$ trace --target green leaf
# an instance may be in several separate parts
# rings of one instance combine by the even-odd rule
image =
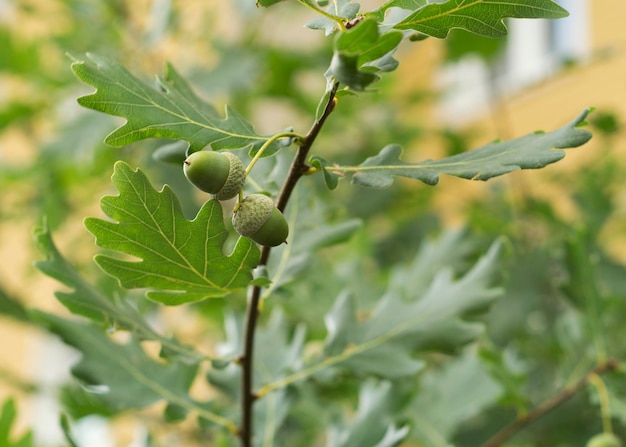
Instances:
[[[489,37],[501,37],[507,34],[507,29],[504,23],[504,18],[535,18],[556,19],[568,16],[568,12],[552,0],[450,0],[444,3],[430,3],[418,9],[393,27],[403,30],[411,29],[434,37],[445,38],[450,30],[454,28],[461,28],[473,33]]]
[[[359,390],[359,401],[358,408],[351,422],[343,426],[335,425],[329,431],[326,447],[358,447],[362,446],[387,447],[394,447],[407,436],[410,427],[406,426],[399,428],[393,424],[390,408],[394,405],[391,382],[382,382],[366,381]]]
[[[332,2],[326,10],[330,15],[348,20],[355,18],[360,9],[360,4],[350,2],[350,0],[337,0]],[[325,35],[330,35],[338,29],[338,23],[330,18],[322,16],[313,19],[306,23],[305,26],[311,29],[325,30]],[[310,1],[305,0],[307,4]]]
[[[70,423],[66,414],[62,414],[60,420],[60,425],[63,432],[65,438],[67,442],[70,447],[80,447],[73,438],[71,431]]]
[[[169,362],[157,361],[149,357],[135,338],[124,344],[115,343],[101,329],[85,323],[68,320],[45,312],[35,311],[32,316],[49,330],[62,338],[65,343],[79,350],[82,354],[80,361],[72,367],[72,374],[90,386],[92,392],[118,410],[142,408],[163,400],[197,413],[201,417],[224,427],[234,430],[234,424],[220,416],[205,409],[205,405],[198,404],[189,397],[188,392],[197,372],[198,365],[177,361]]]
[[[338,81],[354,90],[361,91],[380,78],[375,72],[384,71],[391,71],[397,67],[397,62],[389,56],[397,47],[402,39],[402,32],[388,32],[379,34],[378,25],[374,19],[366,19],[350,29],[337,34],[334,43],[334,54],[327,75],[334,78]]]
[[[414,422],[411,437],[415,437],[425,445],[447,445],[455,431],[459,428],[461,424],[497,402],[502,393],[502,388],[490,375],[478,356],[477,347],[473,346],[461,355],[439,367],[434,368],[423,375],[420,382],[420,390],[416,398],[412,401],[407,413]]]
[[[187,158],[187,154],[188,144],[183,141],[175,141],[175,142],[164,145],[155,150],[152,154],[152,158],[157,161],[167,164],[172,164],[180,167]]]
[[[154,190],[145,176],[139,169],[134,171],[125,163],[117,161],[112,179],[121,195],[104,197],[101,202],[102,211],[116,222],[92,218],[85,219],[85,226],[94,235],[99,246],[137,257],[142,261],[127,261],[100,254],[94,259],[104,271],[118,279],[124,288],[150,288],[146,297],[170,306],[215,297],[222,297],[236,290],[246,287],[252,279],[252,270],[256,267],[259,257],[259,248],[247,238],[239,238],[231,254],[223,255],[223,247],[228,235],[223,219],[221,204],[216,199],[206,202],[192,222],[184,218],[177,197],[166,184],[161,191]]]
[[[45,256],[45,260],[35,262],[35,267],[48,276],[55,279],[71,289],[71,291],[58,291],[54,294],[64,306],[74,314],[86,317],[108,329],[112,328],[131,331],[141,340],[156,340],[160,342],[165,354],[176,354],[196,361],[204,356],[189,347],[179,344],[176,340],[164,337],[156,332],[127,300],[117,294],[109,296],[102,291],[88,283],[61,254],[55,245],[47,226],[43,226],[35,230],[35,239],[41,253]]]
[[[97,394],[90,390],[82,384],[75,382],[70,382],[62,386],[58,392],[58,398],[67,416],[73,420],[77,420],[87,416],[98,415],[107,418],[113,417],[119,412],[119,408],[113,408],[110,402],[104,400],[100,394]]]
[[[379,21],[383,21],[385,17],[385,13],[388,9],[393,8],[398,8],[410,11],[416,10],[428,4],[428,0],[389,0],[382,5],[376,10],[370,13],[374,17]]]
[[[326,186],[331,190],[336,189],[339,183],[339,176],[329,171],[327,167],[331,165],[327,160],[320,156],[316,155],[311,158],[309,162],[311,166],[317,169],[322,172]]]
[[[379,79],[379,75],[369,72],[359,70],[358,56],[351,56],[336,52],[333,56],[327,75],[334,77],[339,82],[356,91],[363,91],[368,86]]]
[[[482,258],[462,277],[455,279],[451,268],[443,268],[432,276],[425,290],[415,290],[411,283],[403,279],[412,277],[423,278],[422,270],[429,268],[420,254],[412,265],[397,271],[390,281],[390,287],[367,319],[358,318],[356,304],[352,295],[347,293],[339,298],[325,320],[328,330],[325,349],[326,357],[321,364],[341,366],[361,374],[371,373],[390,378],[395,378],[413,374],[423,367],[422,362],[413,358],[412,353],[419,349],[450,350],[474,340],[482,331],[483,324],[465,321],[464,316],[484,309],[503,293],[500,289],[491,287],[492,278],[497,270],[502,242],[496,242]]]
[[[565,155],[564,151],[558,149],[577,147],[587,142],[591,137],[591,133],[577,127],[583,124],[590,110],[586,109],[570,123],[559,129],[548,133],[537,132],[505,142],[494,142],[473,150],[439,160],[428,160],[415,164],[407,163],[399,159],[403,148],[394,144],[386,146],[375,156],[369,158],[356,167],[326,166],[325,170],[335,174],[354,173],[352,182],[359,185],[377,188],[384,188],[393,184],[393,176],[400,176],[419,180],[430,185],[438,184],[440,174],[446,174],[473,180],[484,180],[522,169],[538,169],[562,159]]]
[[[607,357],[609,342],[612,338],[607,331],[607,314],[613,311],[605,293],[601,288],[601,283],[598,279],[597,273],[599,256],[594,244],[589,243],[589,236],[584,229],[579,228],[566,240],[564,249],[565,255],[564,263],[568,273],[569,279],[563,286],[564,291],[574,304],[585,315],[585,325],[589,333],[588,340],[593,340],[595,355],[599,358]]]
[[[523,360],[521,360],[513,347],[508,347],[504,349],[500,346],[491,345],[488,340],[481,340],[481,345],[478,353],[483,367],[488,371],[489,376],[495,380],[500,388],[500,396],[498,400],[500,404],[515,408],[519,411],[525,411],[530,404],[527,396],[524,395],[527,385],[528,373],[528,367]],[[575,352],[580,353],[582,349],[587,349],[581,346],[586,344],[587,340],[582,342],[574,337],[566,341],[578,348]],[[573,312],[570,312],[566,317],[572,316]],[[500,301],[500,305],[507,305]],[[571,337],[571,331],[567,334]],[[494,317],[492,313],[489,317]]]
[[[266,7],[268,7],[280,2],[285,1],[283,0],[257,0],[257,6]]]
[[[599,257],[594,246],[587,242],[589,236],[583,228],[577,228],[564,243],[564,262],[569,277],[562,287],[565,293],[578,308],[585,313],[588,323],[595,328],[594,336],[603,338],[605,333],[600,329],[604,326],[600,320],[603,301],[607,301],[599,289],[599,282],[597,278],[596,265]]]
[[[32,434],[30,431],[26,432],[23,436],[15,440],[11,440],[11,430],[16,421],[17,413],[16,406],[14,400],[9,399],[4,402],[0,415],[0,445],[4,447],[33,447],[34,443]]]
[[[109,59],[88,53],[88,60],[75,60],[72,64],[72,69],[78,78],[97,89],[94,93],[79,98],[78,102],[83,106],[112,115],[126,118],[127,122],[108,136],[105,142],[114,146],[121,146],[147,138],[163,138],[185,140],[190,144],[190,153],[200,150],[209,144],[214,149],[236,149],[250,146],[256,151],[268,138],[257,135],[251,124],[227,106],[225,112],[225,118],[221,117],[213,107],[198,97],[184,79],[168,63],[164,78],[157,77],[157,89],[149,87],[130,73],[121,65]]]
[[[14,297],[9,295],[1,286],[0,289],[0,314],[13,318],[19,321],[25,322],[29,321],[28,311],[20,301]]]

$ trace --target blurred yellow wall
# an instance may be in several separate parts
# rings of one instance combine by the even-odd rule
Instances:
[[[477,112],[474,118],[462,125],[462,130],[470,130],[473,139],[471,147],[478,147],[496,139],[511,139],[539,130],[551,131],[569,122],[587,107],[595,108],[600,112],[614,113],[618,118],[626,117],[626,28],[623,21],[626,16],[626,3],[622,0],[588,0],[587,5],[589,25],[589,57],[570,66],[564,67],[554,74],[513,94],[499,97],[488,112]],[[499,182],[508,183],[511,193],[535,194],[547,197],[564,197],[558,190],[567,189],[567,185],[548,185],[544,181],[553,171],[568,172],[592,161],[608,148],[601,136],[595,135],[593,139],[581,148],[567,150],[565,159],[541,172],[524,171],[489,181],[490,185]],[[444,45],[441,40],[427,39],[398,55],[401,62],[398,72],[397,92],[402,96],[428,86],[437,86],[438,69],[444,58]],[[463,217],[463,208],[469,197],[482,197],[487,190],[483,182],[470,182],[450,177],[442,177],[438,186],[438,202],[440,212],[449,223],[458,223]],[[444,125],[438,117],[437,98],[419,104],[405,116],[411,121],[423,123],[426,127],[438,127]],[[442,144],[437,134],[416,143],[416,147],[408,148],[406,156],[409,161],[442,156]],[[565,198],[555,205],[571,218],[572,206]],[[612,150],[626,155],[626,141],[612,141]],[[621,208],[617,215],[626,216],[626,204],[618,204]]]

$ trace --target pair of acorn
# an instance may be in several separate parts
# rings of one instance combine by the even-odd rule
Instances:
[[[212,194],[219,200],[227,200],[237,196],[243,187],[246,179],[245,169],[240,159],[231,153],[206,150],[191,153],[183,163],[184,174],[191,183],[202,191]],[[285,243],[289,230],[287,222],[284,216],[275,206],[271,198],[262,194],[252,194],[243,198],[235,207],[232,219],[233,226],[240,235],[248,237],[259,244],[272,247]]]

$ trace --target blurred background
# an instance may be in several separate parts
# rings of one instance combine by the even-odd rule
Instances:
[[[466,227],[479,248],[504,233],[514,248],[507,264],[509,292],[489,316],[489,334],[495,345],[529,359],[525,369],[531,395],[544,396],[563,382],[565,359],[576,354],[556,334],[551,343],[540,343],[579,307],[567,248],[575,234],[583,233],[584,247],[593,258],[598,289],[610,302],[612,313],[606,327],[615,341],[615,355],[623,351],[626,286],[626,148],[623,131],[626,103],[626,3],[621,0],[559,0],[571,16],[561,20],[512,20],[507,39],[489,40],[455,30],[446,41],[430,39],[403,44],[396,56],[401,65],[370,92],[342,99],[312,151],[340,163],[359,163],[390,142],[403,145],[407,162],[445,156],[471,149],[499,138],[505,141],[537,130],[553,130],[574,119],[586,107],[596,107],[588,120],[595,137],[584,147],[569,150],[564,160],[539,172],[524,171],[485,184],[444,177],[436,188],[402,180],[386,191],[363,190],[344,183],[331,194],[318,182],[313,185],[338,204],[332,219],[361,218],[367,225],[343,252],[345,257],[366,257],[383,278],[387,266],[409,259],[424,238],[450,227]],[[315,14],[289,1],[266,10],[256,8],[253,1],[167,0],[0,0],[0,341],[0,402],[16,398],[19,416],[16,433],[32,429],[36,446],[64,445],[57,419],[65,404],[58,393],[68,382],[74,353],[23,319],[10,302],[64,314],[53,293],[62,287],[33,268],[33,262],[41,257],[32,239],[33,228],[46,221],[63,253],[95,282],[108,283],[91,260],[97,249],[81,222],[85,216],[100,216],[99,197],[114,192],[110,183],[113,161],[122,159],[145,170],[155,185],[171,184],[191,217],[201,199],[186,185],[180,171],[154,162],[149,155],[161,142],[147,141],[122,148],[107,147],[102,141],[122,120],[80,108],[75,99],[92,91],[74,77],[70,69],[72,60],[90,52],[112,57],[149,84],[169,60],[218,111],[226,102],[251,121],[262,135],[292,126],[299,132],[307,131],[326,82],[323,75],[332,54],[330,38],[302,26]],[[115,434],[104,419],[90,422],[89,431],[99,438],[84,444],[92,446],[132,445],[143,425]],[[182,318],[201,322],[178,335],[191,341],[205,333],[203,317],[196,317],[196,309],[170,309],[170,332]],[[527,445],[568,445],[550,441],[549,434],[564,421],[555,418],[542,426]],[[220,304],[211,304],[201,312],[216,324]],[[383,2],[363,2],[363,11]],[[547,444],[532,444],[535,435]],[[292,318],[304,317],[292,308]]]

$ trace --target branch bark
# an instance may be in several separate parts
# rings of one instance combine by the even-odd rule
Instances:
[[[247,310],[245,324],[243,353],[240,359],[242,370],[241,389],[241,397],[242,419],[239,434],[242,447],[252,447],[253,429],[253,406],[258,396],[254,393],[253,384],[254,343],[259,311],[259,305],[262,288],[258,286],[249,287]],[[335,97],[339,83],[333,83],[323,114],[315,122],[300,144],[291,165],[286,179],[276,201],[276,206],[280,211],[284,211],[298,181],[308,169],[306,161],[311,148],[326,120],[335,107]],[[266,266],[272,248],[264,246],[261,251],[261,256],[258,266]]]
[[[481,447],[500,447],[504,442],[530,424],[544,416],[577,394],[581,389],[587,385],[592,377],[617,369],[618,363],[616,359],[611,359],[594,368],[578,381],[563,390],[538,406],[528,413],[520,417],[505,427],[484,443]]]

